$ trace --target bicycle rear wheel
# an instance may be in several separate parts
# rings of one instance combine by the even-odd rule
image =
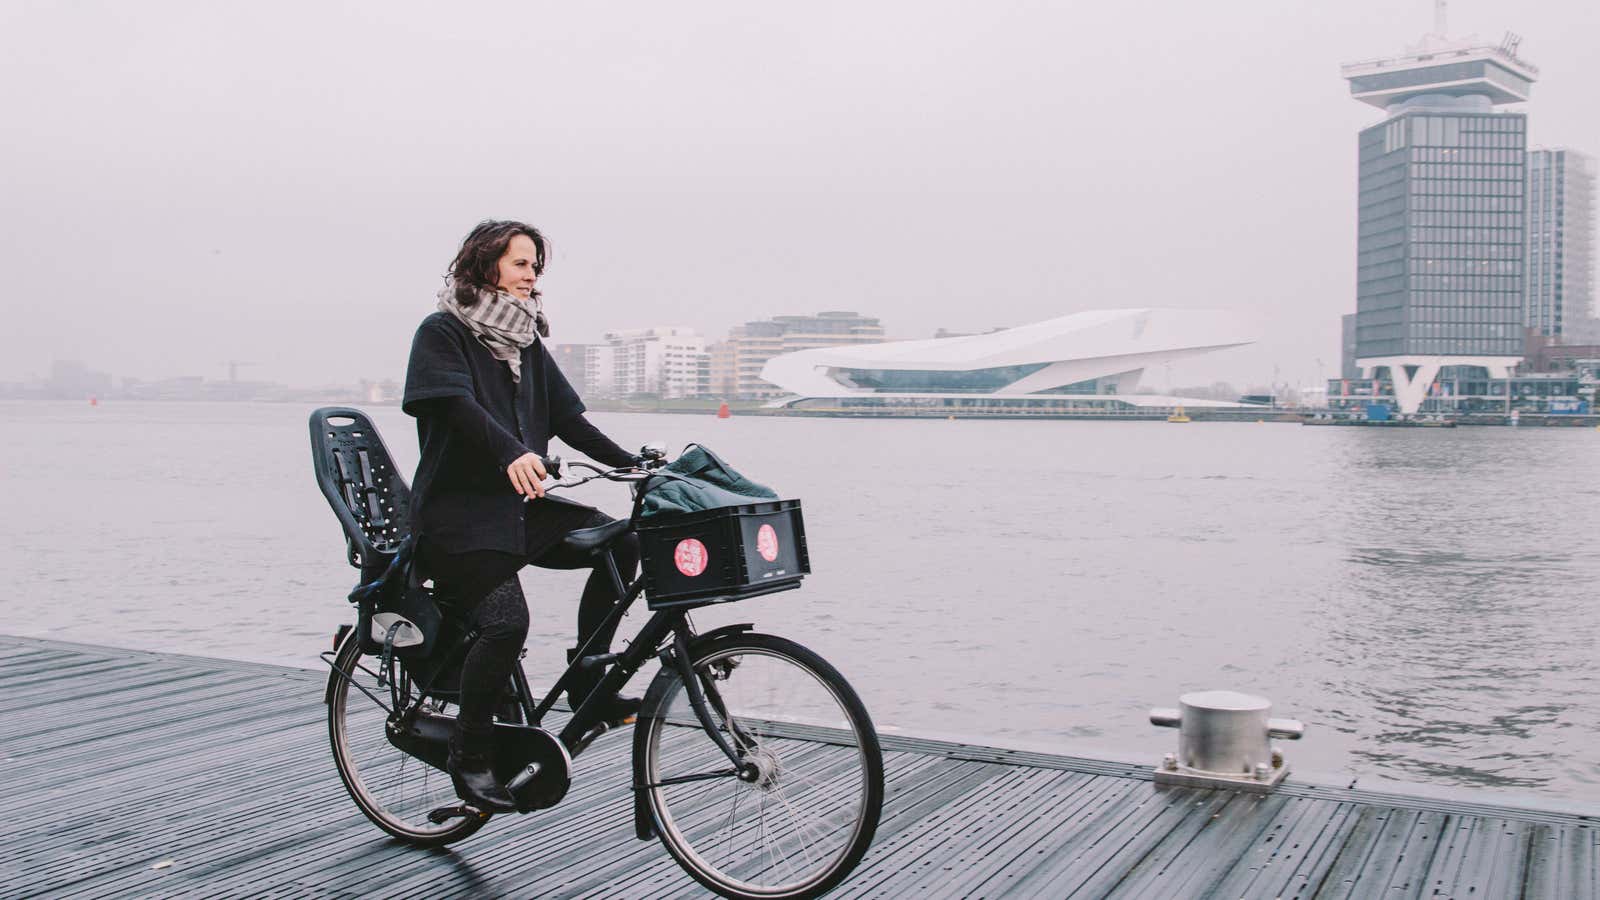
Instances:
[[[639,719],[635,761],[655,828],[669,852],[698,882],[724,896],[740,898],[797,898],[817,896],[838,884],[857,865],[870,844],[882,809],[883,757],[870,717],[851,687],[835,669],[809,649],[771,635],[745,634],[695,648],[692,665],[706,691],[719,697],[727,716],[715,713],[724,734],[757,770],[743,778],[724,774],[732,765],[695,718],[685,686],[675,671],[664,668],[650,694],[660,700]]]
[[[377,685],[379,658],[362,655],[359,641],[353,630],[339,649],[330,678],[328,718],[330,742],[338,773],[360,811],[388,834],[417,846],[438,846],[467,837],[483,826],[487,819],[475,816],[453,818],[437,824],[427,818],[431,810],[460,804],[449,775],[394,747],[385,736],[389,712],[372,698],[391,704],[390,687]],[[416,695],[399,662],[395,670],[404,688],[401,696]]]

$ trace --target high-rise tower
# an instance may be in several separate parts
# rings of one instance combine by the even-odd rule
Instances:
[[[1517,56],[1517,39],[1511,37],[1495,48],[1430,36],[1402,56],[1343,65],[1353,98],[1385,110],[1385,120],[1359,133],[1358,267],[1354,357],[1358,366],[1369,373],[1387,369],[1402,412],[1416,412],[1443,366],[1484,367],[1492,377],[1504,378],[1522,356],[1526,116],[1499,108],[1527,100],[1538,70]]]
[[[1593,158],[1571,149],[1541,149],[1528,152],[1526,295],[1526,325],[1542,334],[1569,343],[1600,342],[1600,323],[1594,322],[1595,252],[1595,171]]]

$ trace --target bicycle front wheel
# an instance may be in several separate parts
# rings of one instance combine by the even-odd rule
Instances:
[[[883,804],[883,763],[878,738],[864,706],[844,678],[822,658],[796,643],[770,635],[745,634],[694,648],[692,664],[722,732],[747,763],[745,778],[727,774],[732,764],[697,720],[681,677],[665,668],[651,694],[660,699],[640,721],[635,754],[653,824],[669,852],[700,883],[724,896],[740,898],[800,898],[817,896],[839,883],[856,866],[870,845]]]

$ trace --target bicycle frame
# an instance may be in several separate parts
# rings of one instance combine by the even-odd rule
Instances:
[[[574,758],[593,740],[589,730],[597,723],[592,704],[621,690],[651,657],[659,657],[663,665],[675,668],[685,683],[699,722],[737,770],[747,765],[711,717],[707,697],[689,663],[688,642],[696,637],[688,620],[686,608],[656,611],[622,652],[588,655],[593,636],[582,644],[569,665],[536,707],[531,705],[532,693],[519,663],[512,673],[529,723],[537,727],[578,672],[594,666],[612,664],[590,696],[578,707],[558,737]],[[607,572],[620,597],[596,633],[605,633],[621,619],[643,591],[644,580],[641,576],[625,587],[610,547],[602,549]],[[718,712],[725,712],[713,686],[705,685]],[[740,630],[747,626],[730,626]]]
[[[651,657],[659,657],[663,664],[674,667],[686,684],[694,711],[708,734],[737,769],[746,765],[711,717],[711,706],[723,713],[722,704],[712,685],[702,685],[689,666],[688,642],[697,638],[688,619],[689,607],[655,612],[621,653],[588,655],[593,637],[583,643],[566,669],[537,704],[520,660],[510,674],[526,723],[537,728],[580,671],[599,665],[612,665],[587,700],[576,710],[558,737],[572,758],[578,756],[599,733],[590,733],[598,723],[591,702],[620,691]],[[596,633],[611,631],[644,590],[643,576],[624,586],[611,547],[601,548],[609,578],[620,597]],[[392,659],[387,677],[396,706],[392,710],[344,672],[335,671],[391,714],[401,713],[398,679],[394,678]],[[478,635],[470,630],[447,652],[446,661],[469,648]],[[417,704],[430,695],[439,672],[418,687]],[[707,635],[749,628],[748,624],[718,628]]]
[[[697,638],[688,619],[689,610],[718,601],[714,597],[694,606],[656,611],[622,652],[590,655],[593,634],[578,648],[566,669],[537,704],[520,659],[510,674],[526,724],[537,728],[580,672],[598,665],[611,667],[557,736],[571,757],[575,758],[605,729],[593,730],[600,723],[592,704],[621,690],[651,657],[659,657],[663,665],[674,667],[683,681],[698,721],[735,769],[725,775],[742,773],[750,767],[711,716],[713,709],[727,721],[726,710],[715,686],[698,678],[690,666],[689,643]],[[645,588],[643,575],[625,585],[609,544],[596,549],[603,557],[606,571],[618,599],[594,634],[611,633]],[[469,629],[443,659],[447,662],[468,649],[479,635]],[[401,714],[399,685],[395,682],[392,658],[387,674],[395,707],[390,714]],[[417,703],[430,694],[434,682],[447,667],[443,665],[419,689]],[[636,492],[629,521],[637,524],[644,492]],[[745,746],[749,740],[733,723],[728,722],[736,743]],[[748,630],[748,624],[718,628],[706,636],[733,630]],[[359,684],[355,684],[377,704],[384,705]],[[347,672],[339,675],[354,684]]]
[[[650,657],[659,656],[664,666],[672,665],[688,687],[697,718],[713,740],[738,770],[747,765],[712,720],[698,680],[689,665],[688,642],[696,637],[686,615],[693,606],[655,612],[622,653],[589,654],[593,634],[575,652],[572,661],[536,707],[531,703],[532,692],[519,662],[512,674],[528,723],[536,728],[580,670],[600,665],[612,665],[558,736],[573,758],[580,754],[595,736],[588,733],[597,724],[593,702],[621,691]],[[645,588],[643,575],[625,586],[610,545],[596,549],[603,556],[606,570],[618,600],[594,634],[611,633]],[[629,534],[637,527],[648,486],[635,490],[629,517]],[[682,480],[677,474],[655,471],[645,474],[645,485],[651,477]],[[724,711],[712,685],[706,685],[720,711]],[[661,650],[671,636],[672,647]]]

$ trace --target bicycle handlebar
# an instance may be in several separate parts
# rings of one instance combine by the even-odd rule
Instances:
[[[582,461],[564,461],[558,456],[542,457],[548,476],[553,479],[571,475],[573,469],[585,469],[592,473],[569,481],[550,481],[543,484],[546,491],[573,488],[592,481],[601,479],[629,483],[641,481],[655,474],[649,469],[660,467],[660,462],[653,466],[648,462],[641,466],[630,466],[607,469]],[[533,497],[523,497],[525,503],[531,501]]]
[[[667,450],[665,443],[653,442],[644,446],[632,465],[607,469],[582,460],[566,461],[557,455],[539,456],[549,482],[542,482],[546,491],[576,487],[594,480],[603,479],[628,483],[643,481],[656,474],[669,479],[677,476],[658,472],[666,465]],[[584,469],[593,474],[579,477],[575,480],[561,481],[563,477],[570,475],[573,469]],[[524,497],[524,502],[528,502],[533,497]]]

